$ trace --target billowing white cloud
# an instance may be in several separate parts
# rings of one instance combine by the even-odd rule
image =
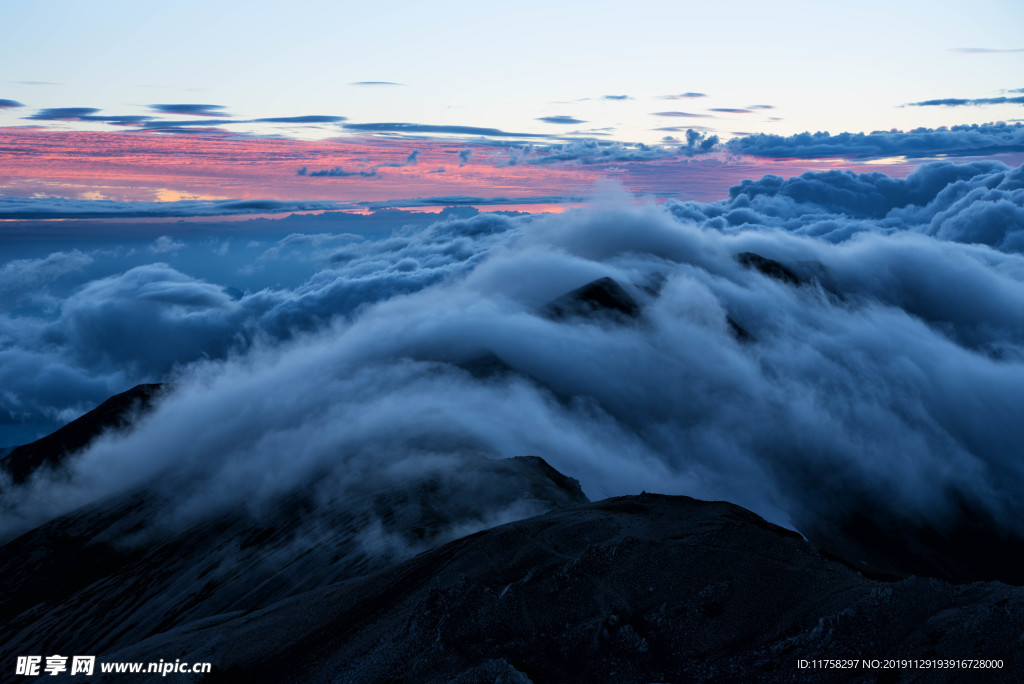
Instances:
[[[170,237],[165,235],[159,236],[149,248],[151,252],[156,254],[167,253],[172,253],[182,249],[186,246],[183,242],[177,241]]]
[[[958,165],[943,161],[923,165],[905,179],[896,179],[880,173],[859,174],[842,170],[810,172],[788,179],[770,175],[755,181],[746,180],[730,189],[730,199],[715,203],[669,201],[670,210],[680,219],[692,220],[703,226],[725,231],[772,228],[839,241],[859,232],[886,232],[913,231],[958,242],[986,244],[1007,251],[1024,252],[1024,169],[1007,167],[999,162],[984,161]]]
[[[0,266],[0,293],[12,295],[16,293],[27,294],[44,284],[51,282],[69,273],[79,271],[94,261],[91,256],[79,250],[75,249],[67,252],[54,252],[44,258],[36,259],[16,259]]]
[[[156,263],[88,284],[64,301],[58,317],[37,332],[65,367],[94,378],[173,379],[176,388],[131,433],[107,436],[75,460],[71,478],[44,475],[0,497],[6,536],[87,502],[145,485],[164,503],[163,524],[182,524],[228,508],[258,507],[316,481],[336,492],[433,464],[447,454],[538,455],[579,480],[592,498],[650,490],[729,500],[806,532],[841,527],[855,513],[878,525],[952,527],[964,513],[990,521],[994,534],[1023,536],[1019,417],[1024,409],[1024,258],[1019,251],[1023,167],[929,164],[907,178],[828,172],[743,183],[723,202],[636,207],[625,201],[541,217],[482,216],[441,221],[424,230],[400,230],[384,240],[290,236],[274,247],[280,252],[314,245],[324,266],[301,286],[230,297],[222,288]],[[550,312],[546,304],[602,276],[614,279],[639,309],[638,316]]]

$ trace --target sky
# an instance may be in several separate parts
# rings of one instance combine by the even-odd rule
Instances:
[[[1024,44],[1019,39],[1024,10],[1017,2],[934,3],[832,2],[709,2],[519,2],[503,8],[469,2],[365,4],[324,2],[181,2],[153,7],[115,0],[86,3],[44,0],[3,4],[0,21],[12,29],[0,48],[0,197],[48,197],[124,201],[244,199],[383,201],[452,196],[531,198],[519,208],[545,210],[595,192],[595,182],[610,178],[637,194],[712,199],[743,178],[769,172],[785,175],[836,164],[905,162],[904,149],[790,159],[778,148],[767,154],[727,145],[757,134],[791,136],[805,132],[858,133],[1005,122],[1012,124],[1024,114]],[[913,158],[966,152],[939,147],[914,150]],[[1019,137],[996,152],[1024,154]],[[692,166],[696,157],[708,157],[715,168]]]

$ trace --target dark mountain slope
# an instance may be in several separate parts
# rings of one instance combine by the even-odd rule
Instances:
[[[164,660],[212,661],[217,667],[209,682],[480,682],[893,681],[964,681],[964,671],[911,669],[885,671],[860,667],[860,659],[1003,659],[1003,670],[982,672],[978,681],[1013,681],[1024,665],[1024,589],[994,583],[957,586],[915,577],[891,584],[867,579],[842,564],[822,557],[798,536],[731,504],[702,502],[684,497],[641,495],[582,505],[480,532],[425,553],[388,570],[297,596],[260,611],[187,625],[107,656],[109,660]],[[843,672],[799,669],[798,660],[857,658],[858,669]]]
[[[477,530],[551,509],[588,502],[577,482],[560,474],[536,456],[497,460],[465,456],[449,472],[427,473],[338,493],[328,500],[311,485],[308,492],[253,511],[236,511],[201,519],[189,525],[162,525],[169,501],[145,490],[84,508],[41,526],[0,547],[0,621],[4,626],[0,663],[19,654],[41,652],[104,653],[188,622],[228,612],[254,610],[299,593],[385,568],[426,549]]]
[[[141,384],[125,392],[112,396],[99,406],[50,434],[32,443],[14,448],[0,461],[0,469],[9,475],[14,483],[21,483],[39,468],[59,468],[69,455],[82,449],[97,436],[106,430],[126,427],[140,413],[151,407],[164,386],[160,384]]]

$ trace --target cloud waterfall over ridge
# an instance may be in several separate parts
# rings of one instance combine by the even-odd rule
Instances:
[[[21,319],[0,318],[7,354],[27,353],[17,340],[44,339],[59,362],[85,376],[172,377],[175,389],[128,433],[107,435],[76,459],[69,474],[40,473],[23,487],[4,486],[0,499],[5,537],[86,503],[143,486],[168,502],[160,525],[179,525],[231,508],[256,507],[311,486],[326,496],[451,465],[452,454],[539,455],[580,482],[591,498],[650,491],[732,501],[798,530],[835,525],[852,511],[940,527],[968,508],[1007,534],[1024,535],[1020,417],[1024,409],[1024,166],[927,164],[905,179],[834,171],[745,182],[721,202],[635,207],[627,201],[542,217],[479,215],[375,240],[318,240],[319,271],[302,286],[229,297],[221,286],[193,279],[166,265],[149,265],[84,285],[62,304],[58,317],[24,332]],[[638,308],[637,316],[585,311],[553,316],[548,303],[603,276],[616,281]],[[153,344],[130,345],[105,326],[125,316],[145,316]],[[287,246],[315,243],[292,236]],[[476,372],[483,359],[493,370]]]

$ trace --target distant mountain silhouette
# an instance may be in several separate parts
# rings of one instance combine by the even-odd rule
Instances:
[[[69,455],[83,448],[103,431],[126,427],[136,415],[150,407],[162,388],[162,384],[141,384],[125,392],[113,396],[94,409],[50,434],[30,444],[14,448],[0,460],[0,469],[7,473],[15,483],[21,483],[39,468],[59,468]]]

